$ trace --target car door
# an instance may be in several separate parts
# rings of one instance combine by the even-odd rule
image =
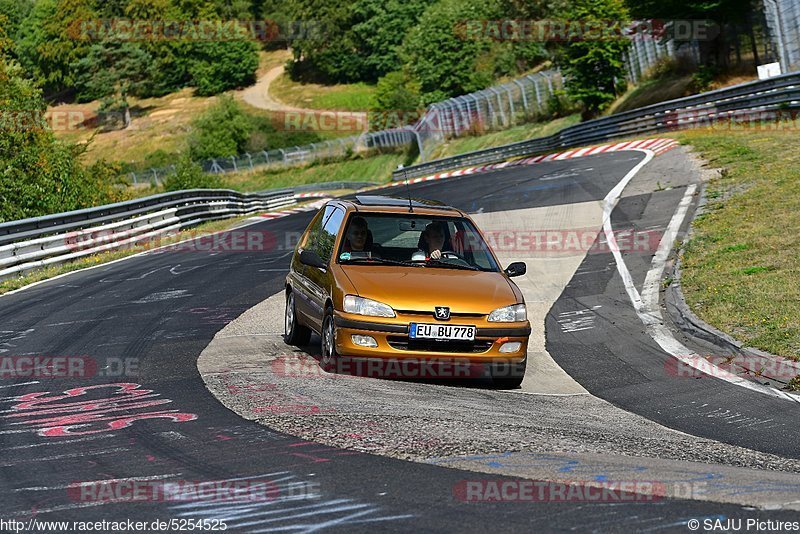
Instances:
[[[334,206],[327,206],[319,211],[306,230],[299,242],[293,258],[291,271],[293,275],[292,288],[295,295],[295,307],[302,323],[308,326],[312,326],[313,319],[316,315],[315,309],[311,304],[314,292],[313,287],[308,278],[308,272],[310,267],[302,263],[299,258],[300,252],[305,249],[315,250],[316,237],[322,230],[324,223],[334,210]]]
[[[330,268],[321,268],[306,266],[305,277],[308,291],[310,312],[308,318],[311,326],[319,332],[322,327],[325,302],[330,294],[333,282]],[[332,207],[330,214],[326,214],[325,221],[320,231],[313,234],[308,244],[326,264],[330,263],[337,237],[344,221],[345,212],[341,207]]]

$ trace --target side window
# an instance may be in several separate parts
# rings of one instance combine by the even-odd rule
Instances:
[[[344,219],[344,210],[336,208],[330,215],[327,220],[318,236],[317,246],[316,250],[320,257],[325,261],[329,261],[333,252],[334,244]]]
[[[328,206],[324,209],[324,213],[319,213],[318,215],[313,221],[306,234],[304,239],[300,242],[300,248],[313,251],[318,252],[316,244],[317,244],[319,235],[322,230],[324,223],[329,217],[335,208],[332,206]]]

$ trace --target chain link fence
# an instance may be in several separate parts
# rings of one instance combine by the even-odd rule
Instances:
[[[507,83],[431,105],[416,124],[404,127],[365,133],[307,145],[268,150],[236,156],[207,160],[199,163],[205,172],[219,174],[251,170],[259,168],[300,165],[319,160],[334,159],[373,149],[385,149],[410,146],[415,143],[423,162],[436,145],[449,137],[456,137],[475,132],[508,128],[534,119],[547,112],[548,102],[555,91],[563,89],[563,81],[558,71],[548,71],[526,76]],[[129,173],[132,184],[159,184],[176,171],[176,165]]]
[[[659,39],[658,37],[641,31],[631,36],[631,46],[624,55],[624,59],[628,80],[634,85],[638,84],[651,68],[663,58],[668,57],[687,57],[694,65],[700,62],[699,44],[695,41],[676,41],[672,39]]]
[[[796,0],[763,0],[765,16],[770,37],[775,46],[783,74],[800,69],[800,2]]]

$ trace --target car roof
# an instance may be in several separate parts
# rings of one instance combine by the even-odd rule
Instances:
[[[372,213],[409,213],[410,208],[413,209],[413,213],[421,215],[437,215],[466,216],[462,211],[435,200],[382,195],[356,195],[354,199],[336,199],[344,205],[351,207],[354,211]]]

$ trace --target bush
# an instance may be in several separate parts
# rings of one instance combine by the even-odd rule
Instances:
[[[415,122],[419,119],[424,110],[421,104],[420,84],[410,81],[406,73],[397,71],[389,73],[378,81],[371,108],[375,113],[369,125],[370,129],[374,131],[390,128],[396,128]]]
[[[566,91],[562,90],[555,90],[548,100],[547,103],[548,114],[553,118],[564,117],[573,113],[576,112],[579,106],[573,101],[571,99]]]
[[[57,140],[44,119],[46,105],[39,91],[31,81],[24,78],[20,67],[3,59],[0,53],[0,116],[4,118],[0,140],[0,222],[38,216],[88,207],[113,201],[121,194],[114,188],[120,168],[102,162],[84,170],[78,161],[83,148]],[[0,27],[0,41],[4,41],[5,37]]]
[[[189,66],[189,73],[192,79],[191,85],[196,86],[196,94],[200,96],[209,96],[255,83],[255,74],[259,64],[258,47],[251,41],[243,39],[235,39],[228,41],[212,41],[200,43],[194,49]]]
[[[692,76],[691,90],[697,93],[707,91],[710,89],[712,83],[719,72],[717,67],[713,65],[704,65],[699,67],[695,73]]]
[[[222,185],[222,181],[217,175],[204,173],[199,164],[192,162],[188,157],[183,157],[177,166],[175,173],[168,176],[163,184],[166,191],[177,191],[191,189],[209,189],[220,188]]]
[[[192,125],[193,130],[189,138],[189,154],[191,159],[195,161],[221,157],[229,157],[243,153],[250,137],[251,127],[251,122],[248,116],[230,96],[222,96],[217,103],[212,106],[197,118]]]

